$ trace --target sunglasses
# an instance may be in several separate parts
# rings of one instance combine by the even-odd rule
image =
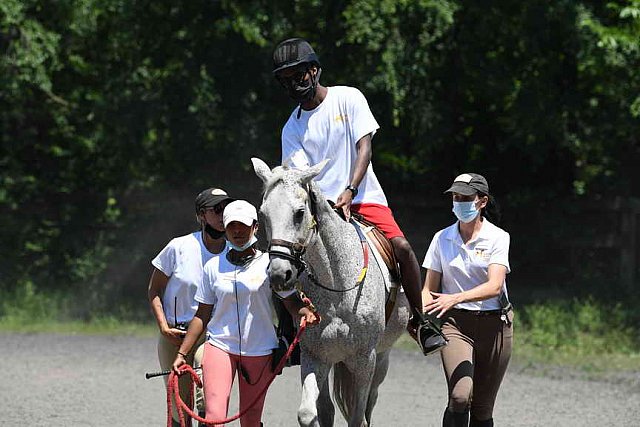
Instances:
[[[306,68],[287,76],[279,75],[277,77],[278,81],[283,85],[286,86],[289,84],[301,83],[305,78],[309,70]]]
[[[226,206],[226,203],[219,203],[213,207],[204,209],[206,211],[204,212],[212,211],[216,214],[221,214],[224,210]]]

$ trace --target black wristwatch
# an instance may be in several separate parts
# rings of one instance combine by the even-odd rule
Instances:
[[[358,189],[355,187],[351,185],[349,185],[344,189],[349,190],[352,192],[352,200],[353,198],[354,200],[358,193]]]

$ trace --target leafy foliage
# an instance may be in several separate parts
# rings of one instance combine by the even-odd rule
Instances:
[[[501,0],[493,2],[449,0],[251,1],[86,0],[6,0],[0,3],[0,216],[0,289],[65,289],[108,288],[99,275],[113,259],[116,242],[132,244],[131,226],[155,207],[149,200],[171,187],[194,193],[222,178],[246,188],[250,156],[257,155],[274,164],[279,158],[279,129],[292,108],[271,75],[271,51],[278,41],[296,34],[310,40],[321,57],[325,85],[349,84],[364,91],[382,128],[375,140],[375,166],[389,194],[425,198],[437,197],[455,173],[471,170],[482,171],[515,220],[561,197],[593,197],[603,194],[640,196],[638,121],[640,114],[640,0],[598,1],[585,0],[525,1]]]
[[[602,371],[619,369],[630,370],[638,370],[638,350],[640,343],[633,325],[635,321],[631,310],[624,308],[620,303],[614,306],[601,304],[593,299],[580,300],[575,299],[562,301],[549,302],[527,306],[517,312],[518,327],[515,335],[519,341],[517,355],[526,355],[525,359],[537,362],[565,364],[579,364],[596,371]]]

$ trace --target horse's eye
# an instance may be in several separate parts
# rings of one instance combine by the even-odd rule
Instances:
[[[304,209],[300,209],[296,211],[294,215],[294,220],[296,223],[300,223],[302,220],[304,216]]]

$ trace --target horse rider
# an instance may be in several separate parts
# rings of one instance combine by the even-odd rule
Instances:
[[[289,117],[282,130],[281,139],[283,165],[303,169],[327,159],[331,160],[324,170],[315,179],[326,198],[335,202],[335,207],[341,209],[348,220],[352,211],[357,213],[378,227],[391,242],[398,261],[402,278],[402,285],[413,313],[408,329],[414,338],[417,326],[422,325],[422,308],[420,268],[412,248],[397,224],[389,207],[385,195],[372,167],[372,139],[379,126],[374,117],[363,94],[357,88],[345,86],[323,86],[320,82],[321,68],[319,58],[309,43],[301,38],[290,38],[278,44],[273,54],[274,76],[294,101],[298,104]],[[444,345],[444,340],[438,336],[436,348]],[[426,348],[418,341],[424,352]]]

